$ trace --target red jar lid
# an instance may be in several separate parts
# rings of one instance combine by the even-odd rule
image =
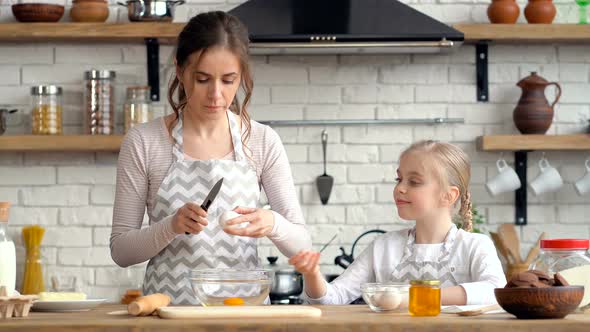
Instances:
[[[540,248],[545,249],[552,249],[573,250],[588,250],[590,247],[590,240],[586,239],[550,239],[546,240],[540,240]]]

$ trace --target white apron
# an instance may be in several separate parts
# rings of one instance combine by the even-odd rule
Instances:
[[[186,160],[183,148],[183,116],[181,112],[177,123],[171,132],[174,141],[173,152],[175,159],[170,168],[157,193],[154,208],[151,215],[153,221],[157,222],[168,216],[172,215],[188,201],[201,205],[206,196],[220,178],[225,178],[220,191],[208,210],[208,225],[201,233],[188,235],[180,234],[165,248],[148,262],[143,286],[144,294],[163,293],[171,296],[173,304],[199,304],[194,295],[189,279],[191,270],[210,268],[225,268],[252,269],[260,266],[257,250],[257,242],[256,238],[233,236],[224,232],[217,222],[220,214],[237,206],[256,207],[260,193],[256,171],[248,161],[243,149],[239,124],[228,109],[227,114],[234,150],[235,160]]]
[[[408,231],[408,236],[404,252],[399,264],[394,269],[391,276],[391,282],[403,282],[407,283],[411,280],[440,280],[441,287],[456,286],[458,283],[454,276],[456,268],[450,265],[450,258],[456,243],[460,243],[456,239],[458,231],[457,227],[453,225],[447,234],[445,241],[442,247],[441,253],[436,261],[419,261],[416,259],[415,244],[415,227]]]

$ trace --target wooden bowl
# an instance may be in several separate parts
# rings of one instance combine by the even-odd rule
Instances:
[[[64,13],[64,6],[60,5],[40,3],[25,3],[21,4],[16,4],[12,5],[12,11],[16,19],[21,22],[56,22],[60,20]]]
[[[105,22],[109,15],[109,10],[108,5],[104,0],[96,1],[95,0],[89,1],[84,1],[82,2],[74,0],[73,5],[70,10],[70,16],[73,22]]]
[[[534,319],[563,318],[576,309],[582,300],[584,293],[584,286],[556,286],[558,287],[536,288],[496,288],[494,291],[497,302],[503,309],[521,319]]]

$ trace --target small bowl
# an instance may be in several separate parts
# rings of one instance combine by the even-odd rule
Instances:
[[[557,287],[537,288],[496,288],[494,291],[497,302],[503,309],[521,319],[536,319],[563,318],[576,309],[582,300],[584,293],[584,286],[555,286]]]
[[[12,5],[12,12],[16,19],[20,22],[56,22],[60,20],[64,13],[64,6],[62,5],[42,3],[24,3],[20,4],[16,4]]]
[[[269,295],[272,285],[274,274],[272,270],[258,269],[248,270],[226,269],[204,269],[191,271],[190,281],[196,297],[198,301],[204,306],[243,305],[263,305]]]
[[[399,311],[404,311],[408,309],[409,291],[410,284],[400,283],[366,283],[361,285],[362,296],[365,302],[369,305],[370,309],[376,312]]]

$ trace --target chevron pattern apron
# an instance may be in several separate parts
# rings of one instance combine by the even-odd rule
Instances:
[[[179,235],[164,249],[149,261],[146,271],[143,288],[145,294],[164,293],[170,296],[173,304],[198,304],[189,280],[191,270],[210,268],[252,269],[260,266],[257,250],[257,242],[256,238],[233,236],[224,232],[218,222],[218,218],[224,211],[233,209],[237,206],[256,207],[260,193],[256,171],[248,161],[243,149],[239,124],[229,109],[227,113],[234,151],[235,160],[186,160],[183,150],[183,117],[181,112],[177,123],[171,132],[174,141],[173,152],[175,159],[159,189],[151,216],[153,221],[157,222],[168,216],[172,215],[187,202],[193,202],[200,205],[216,182],[223,176],[224,180],[220,191],[208,210],[208,225],[200,234]]]
[[[454,224],[447,234],[441,253],[436,261],[419,261],[416,259],[415,246],[415,228],[408,231],[408,236],[404,252],[399,264],[394,269],[391,276],[391,281],[396,282],[408,282],[411,280],[440,280],[442,287],[454,286],[459,284],[454,277],[455,267],[450,265],[451,252],[457,242],[455,240],[458,232],[457,228]]]

